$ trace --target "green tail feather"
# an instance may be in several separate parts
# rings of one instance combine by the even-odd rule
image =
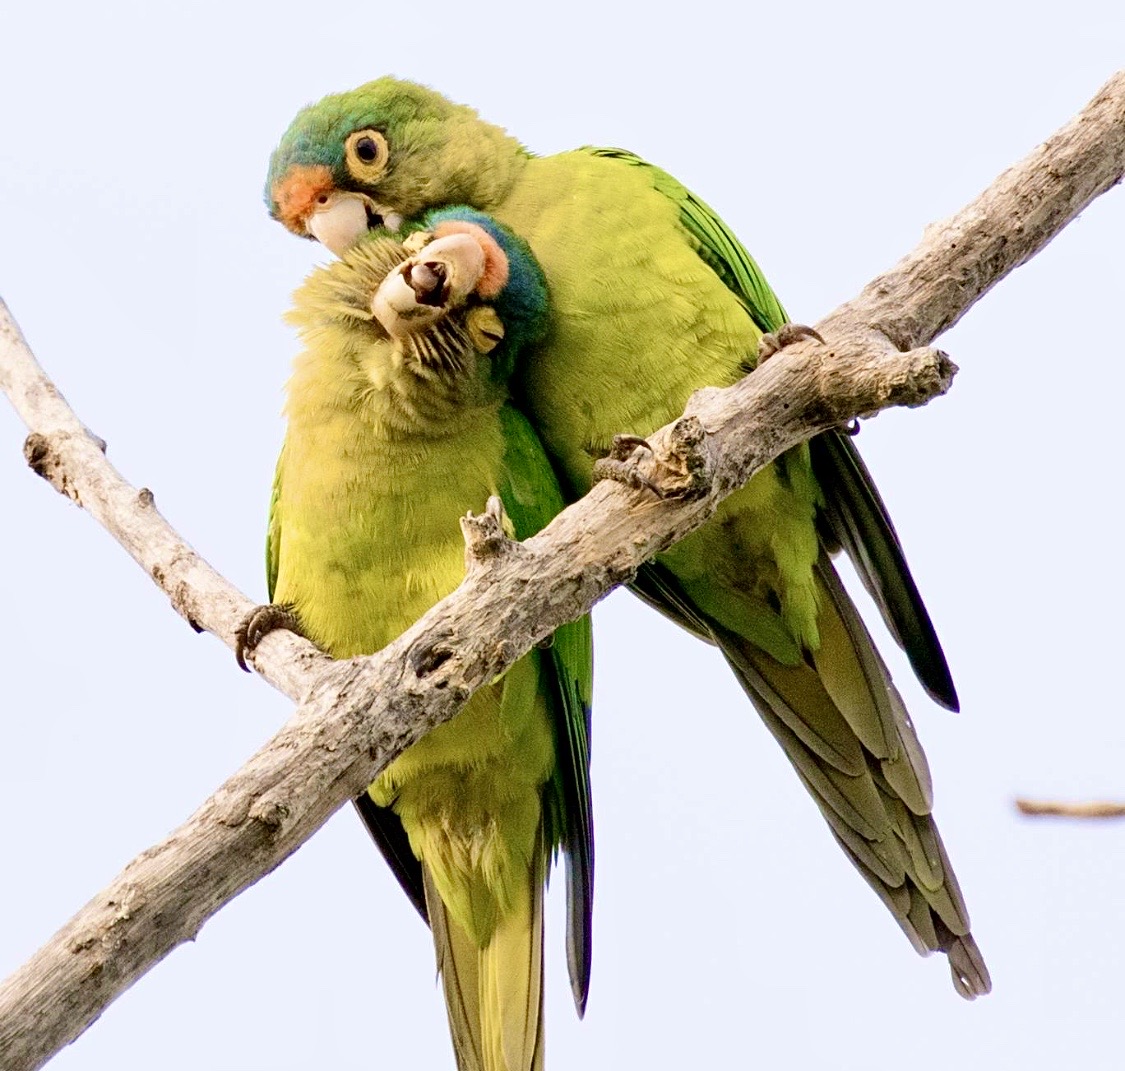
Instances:
[[[904,705],[866,629],[826,555],[816,564],[819,646],[796,665],[783,665],[744,637],[708,617],[684,591],[669,571],[658,563],[637,575],[637,594],[698,634],[706,627],[709,640],[719,646],[740,683],[817,804],[844,852],[887,906],[919,954],[941,951],[947,953],[956,990],[969,1000],[990,990],[988,971],[971,936],[968,913],[932,817],[932,787],[927,763]]]
[[[544,1060],[543,973],[543,930],[544,852],[538,866],[531,867],[527,900],[499,919],[488,942],[480,948],[447,912],[427,867],[422,867],[426,901],[434,939],[438,971],[441,978],[458,1071],[541,1071]]]

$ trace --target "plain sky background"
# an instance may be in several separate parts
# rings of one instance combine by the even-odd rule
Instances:
[[[546,154],[585,143],[625,145],[671,170],[718,210],[746,242],[794,318],[813,324],[1075,113],[1125,58],[1125,11],[1119,3],[756,5],[477,4],[6,4],[0,86],[0,291],[48,371],[128,479],[153,489],[160,510],[207,559],[255,599],[264,599],[262,551],[268,489],[283,427],[278,413],[295,339],[280,319],[291,291],[324,252],[267,220],[260,193],[270,149],[300,105],[389,71],[437,86]],[[957,677],[964,712],[954,717],[926,701],[897,653],[884,644],[933,763],[940,824],[994,978],[994,995],[970,1005],[955,996],[943,957],[920,960],[849,863],[717,656],[620,592],[598,609],[594,765],[598,855],[594,981],[584,1024],[570,1006],[556,894],[548,934],[548,1067],[558,1069],[1120,1067],[1125,826],[1021,821],[1013,796],[1125,796],[1120,553],[1125,193],[1113,190],[940,341],[963,369],[951,394],[922,411],[892,413],[865,425],[859,443],[886,497]],[[0,703],[0,976],[15,968],[132,857],[174,828],[288,716],[289,705],[208,636],[195,636],[108,535],[25,468],[22,426],[0,401]],[[138,983],[52,1065],[60,1071],[453,1067],[429,940],[350,808]]]

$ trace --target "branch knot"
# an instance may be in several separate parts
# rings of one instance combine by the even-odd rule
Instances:
[[[82,502],[60,451],[48,436],[41,433],[33,432],[25,440],[23,451],[26,460],[32,471],[52,485],[57,491],[81,506]],[[64,440],[70,437],[66,432],[57,433]]]
[[[663,469],[661,485],[665,498],[697,498],[707,494],[712,488],[714,465],[707,443],[707,432],[700,418],[690,413],[677,420],[671,428],[667,453],[660,461]]]
[[[517,553],[523,548],[511,538],[512,526],[499,497],[491,495],[482,514],[469,513],[459,520],[466,546],[465,558],[466,570],[470,574],[482,565],[495,564],[500,559]]]

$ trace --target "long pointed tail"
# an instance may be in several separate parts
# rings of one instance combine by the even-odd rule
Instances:
[[[521,894],[501,915],[484,947],[479,946],[447,911],[428,868],[423,867],[426,902],[432,926],[438,969],[442,981],[452,1037],[459,1071],[542,1071],[544,1046],[543,1013],[543,867],[532,867],[525,896]]]
[[[932,789],[926,760],[898,691],[830,562],[823,555],[817,567],[820,646],[806,661],[793,667],[781,664],[746,639],[713,625],[715,638],[739,680],[817,804],[845,852],[892,913],[918,952],[944,951],[948,955],[955,988],[969,1000],[990,991],[992,981],[971,933],[968,913],[932,817]]]

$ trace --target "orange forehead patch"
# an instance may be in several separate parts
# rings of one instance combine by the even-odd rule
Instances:
[[[294,165],[274,184],[271,192],[278,209],[278,216],[285,226],[295,233],[303,236],[307,233],[306,222],[316,204],[335,189],[330,170],[325,164],[312,165]]]
[[[474,291],[482,298],[488,300],[498,295],[507,283],[509,274],[509,267],[507,258],[500,246],[487,231],[478,225],[461,220],[448,220],[440,223],[433,232],[435,238],[458,233],[464,233],[474,238],[481,247],[485,261],[484,271]]]

